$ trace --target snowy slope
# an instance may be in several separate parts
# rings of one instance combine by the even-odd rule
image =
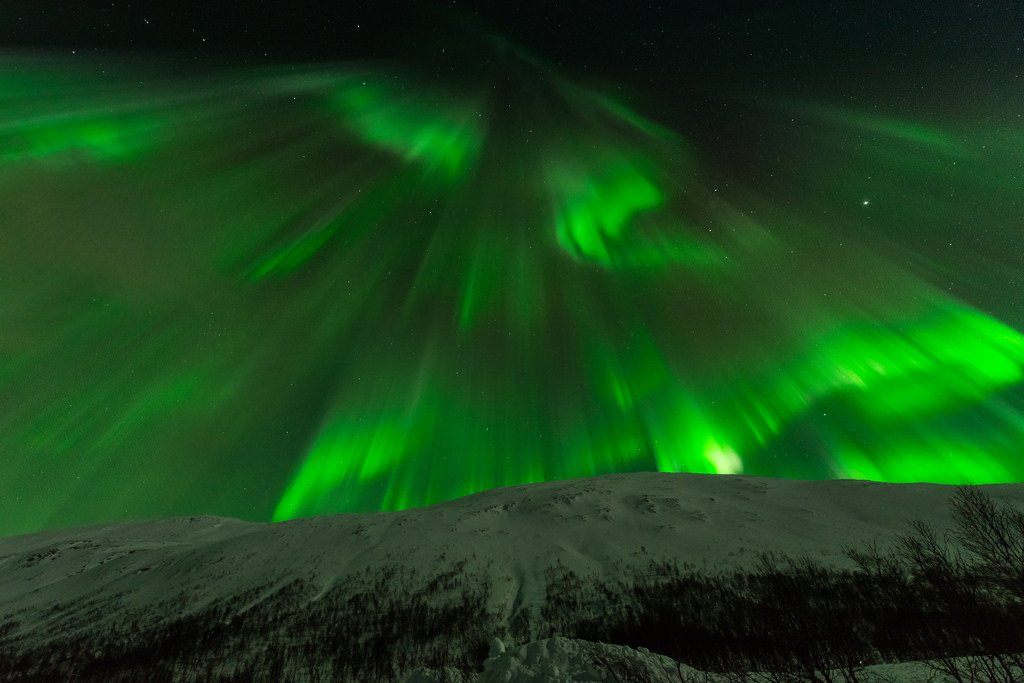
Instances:
[[[949,522],[948,500],[954,488],[928,484],[898,485],[856,481],[807,482],[736,476],[635,473],[497,489],[426,508],[392,513],[340,515],[264,525],[208,516],[54,531],[0,539],[0,614],[16,617],[26,629],[46,628],[48,608],[58,604],[147,606],[177,595],[183,607],[295,577],[308,578],[325,589],[349,573],[391,561],[417,568],[439,568],[452,561],[468,558],[470,565],[490,559],[496,582],[491,608],[500,609],[536,602],[544,569],[556,561],[578,572],[610,573],[634,563],[664,557],[699,566],[716,567],[747,564],[760,551],[807,552],[826,562],[844,563],[842,545],[887,538],[904,529],[907,518],[923,517],[943,527]],[[998,485],[983,488],[998,497],[1024,505],[1024,485]],[[116,617],[116,608],[96,615],[99,620]]]
[[[613,577],[661,558],[710,569],[748,565],[763,550],[810,554],[826,563],[846,564],[841,547],[879,539],[884,541],[905,530],[906,519],[923,518],[945,527],[950,521],[948,502],[954,487],[926,484],[898,485],[856,481],[807,482],[736,476],[651,473],[632,473],[497,489],[426,508],[392,513],[337,515],[267,525],[210,517],[118,524],[48,532],[0,539],[0,623],[17,622],[15,630],[22,642],[55,643],[54,638],[87,637],[140,616],[153,623],[227,603],[237,617],[299,578],[306,599],[312,603],[354,574],[392,564],[435,575],[465,559],[461,575],[479,571],[490,577],[487,608],[501,619],[544,600],[544,571],[557,562],[577,572]],[[982,487],[992,496],[1024,506],[1024,484]]]
[[[732,683],[727,675],[703,672],[647,650],[555,637],[525,644],[507,651],[499,642],[499,647],[492,647],[481,673],[472,679],[472,683],[549,683],[553,681],[571,681],[579,683],[620,683],[633,674],[635,680],[643,679],[648,683]],[[946,683],[953,680],[938,674],[923,661],[866,666],[859,678],[866,683]],[[404,683],[448,683],[452,679],[458,680],[458,673],[423,669],[412,673]],[[772,683],[771,677],[750,674],[750,683]],[[836,680],[843,680],[841,673],[835,672]]]

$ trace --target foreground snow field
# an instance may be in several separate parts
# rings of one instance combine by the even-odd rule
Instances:
[[[547,571],[553,567],[614,580],[663,560],[708,571],[749,567],[762,551],[809,555],[827,565],[848,566],[842,546],[890,540],[914,517],[948,527],[953,487],[928,484],[887,484],[859,481],[808,482],[737,476],[635,473],[497,489],[426,508],[390,513],[339,515],[265,524],[211,517],[121,523],[0,538],[0,631],[14,652],[53,652],[65,647],[93,648],[114,640],[124,647],[132,632],[162,633],[166,648],[188,640],[197,623],[216,623],[230,635],[248,627],[245,620],[258,618],[275,640],[295,645],[297,625],[321,608],[383,615],[388,593],[405,591],[428,606],[447,604],[456,593],[480,614],[459,613],[444,619],[488,619],[499,626],[544,603]],[[491,661],[481,680],[540,680],[515,661],[527,661],[530,646],[522,641]],[[1024,484],[982,486],[992,497],[1024,508]],[[242,659],[269,646],[248,636],[230,647]],[[173,671],[179,678],[200,679],[206,674],[228,675],[231,671],[209,663],[191,672]],[[481,632],[475,651],[492,639]],[[560,642],[555,657],[571,657]],[[446,646],[440,642],[429,645],[438,652]],[[288,672],[290,659],[279,663]]]

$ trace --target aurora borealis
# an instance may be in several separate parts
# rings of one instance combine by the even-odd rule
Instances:
[[[828,91],[727,92],[713,127],[697,116],[649,115],[612,81],[582,75],[496,37],[479,41],[480,61],[443,71],[400,60],[184,67],[173,59],[110,63],[14,52],[0,59],[0,477],[0,534],[123,518],[208,513],[262,520],[422,506],[499,486],[628,471],[739,473],[785,477],[988,483],[1024,480],[1024,132],[1017,79],[984,102],[866,106]]]

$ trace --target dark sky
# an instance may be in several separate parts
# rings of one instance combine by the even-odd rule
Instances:
[[[293,2],[58,2],[54,0],[12,0],[0,7],[0,45],[86,49],[97,47],[224,54],[246,59],[339,59],[387,56],[408,41],[424,39],[424,25],[437,24],[436,17],[453,13],[486,26],[567,65],[622,72],[639,71],[651,78],[678,77],[694,70],[721,73],[779,69],[825,72],[905,60],[939,60],[954,54],[962,60],[1005,59],[1020,49],[1021,4],[1011,0],[911,2],[826,2],[802,0],[795,2],[591,2],[580,0],[541,2],[449,2],[418,3],[397,1]]]
[[[402,2],[395,0],[328,2],[297,0],[290,2],[59,2],[55,0],[13,0],[0,7],[0,47],[55,49],[80,56],[98,52],[182,57],[203,66],[217,59],[241,65],[399,58],[418,60],[456,47],[483,31],[498,34],[581,77],[587,76],[629,91],[630,99],[670,125],[687,129],[686,110],[706,125],[709,103],[738,95],[743,99],[787,92],[796,97],[847,99],[852,105],[874,107],[880,102],[933,111],[941,98],[964,95],[964,86],[980,95],[1005,88],[1005,74],[1024,69],[1024,4],[1008,0],[973,2],[949,0],[921,3],[883,1],[833,2],[802,0],[783,2],[594,2],[586,0],[539,2]],[[971,72],[967,83],[958,83],[955,92],[943,91],[964,70]]]

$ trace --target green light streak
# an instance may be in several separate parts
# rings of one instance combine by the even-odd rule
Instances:
[[[949,440],[922,444],[910,442],[893,444],[887,450],[870,457],[854,448],[839,452],[838,459],[841,464],[840,477],[902,483],[928,482],[960,485],[964,483],[1006,483],[1016,481],[1016,476],[1002,461],[1004,454],[994,452],[990,444],[978,444],[963,440]]]
[[[303,466],[282,497],[274,512],[273,519],[277,521],[294,518],[306,513],[339,504],[331,499],[339,489],[358,489],[358,484],[369,482],[401,464],[402,456],[424,438],[424,417],[415,415],[398,413],[391,415],[384,415],[366,423],[336,420],[326,426],[310,449]],[[404,507],[400,502],[396,507]]]
[[[641,168],[641,164],[622,158],[612,158],[598,159],[583,167],[569,163],[555,164],[549,169],[547,179],[556,203],[556,231],[560,246],[573,256],[594,261],[603,265],[612,265],[615,260],[615,244],[624,238],[624,234],[637,214],[662,206],[665,195]]]
[[[832,125],[851,128],[882,136],[892,141],[928,147],[943,153],[960,153],[962,149],[961,142],[953,135],[947,131],[935,126],[837,107],[807,103],[783,105],[787,109]]]
[[[9,163],[62,156],[73,159],[78,154],[90,161],[99,162],[124,162],[137,159],[144,153],[164,142],[164,131],[166,122],[156,117],[140,115],[133,117],[87,119],[83,120],[60,120],[48,122],[31,122],[14,126],[0,127],[0,161]]]
[[[397,176],[391,182],[378,184],[368,190],[331,207],[318,218],[302,226],[303,230],[298,236],[281,240],[281,246],[273,247],[269,255],[262,256],[249,268],[248,277],[258,280],[273,276],[284,277],[307,265],[314,257],[323,252],[325,247],[341,233],[350,244],[366,238],[383,219],[393,212],[410,190],[411,184],[409,177]]]
[[[892,421],[915,421],[933,414],[975,404],[1000,389],[1019,383],[1024,375],[1024,335],[974,310],[943,303],[918,320],[905,320],[895,324],[852,323],[812,341],[805,355],[758,378],[755,372],[748,373],[747,390],[738,401],[729,402],[725,387],[711,391],[724,397],[713,404],[723,407],[715,423],[733,425],[726,440],[741,449],[765,445],[784,430],[785,425],[833,398],[849,400],[872,429],[883,429]]]
[[[477,110],[470,102],[457,105],[449,98],[400,82],[377,79],[371,74],[362,79],[357,78],[337,88],[331,99],[331,105],[348,128],[369,143],[391,151],[407,161],[421,164],[427,173],[437,172],[451,182],[460,178],[474,162],[480,150],[482,135]]]
[[[907,321],[894,328],[869,325],[848,326],[825,339],[807,362],[793,369],[791,376],[818,397],[841,391],[858,395],[857,405],[877,418],[919,415],[968,401],[979,400],[992,391],[1021,381],[1024,358],[1024,337],[1013,329],[974,310],[947,305],[932,312],[919,321]]]
[[[800,139],[787,138],[795,109],[767,113],[749,155],[764,177],[730,178],[732,158],[705,140],[700,149],[606,94],[576,85],[537,59],[505,78],[499,66],[441,85],[397,68],[294,67],[212,73],[197,86],[189,73],[91,75],[54,64],[0,68],[0,179],[4,232],[0,261],[0,476],[10,494],[0,501],[0,533],[119,518],[208,512],[261,519],[419,507],[498,486],[639,470],[972,482],[1024,479],[1024,310],[1011,294],[1024,277],[1020,263],[1021,131],[1014,114],[996,127],[975,122],[955,128],[807,104]]]
[[[883,433],[876,433],[868,439],[854,435],[834,435],[829,437],[836,460],[836,476],[898,482],[932,482],[953,484],[972,483],[1004,483],[1018,481],[1019,474],[1013,464],[1017,461],[1020,441],[1024,434],[1024,420],[1019,412],[1002,398],[986,404],[973,404],[966,407],[960,415],[960,422],[938,420],[933,417],[920,420],[909,420],[892,426]]]

